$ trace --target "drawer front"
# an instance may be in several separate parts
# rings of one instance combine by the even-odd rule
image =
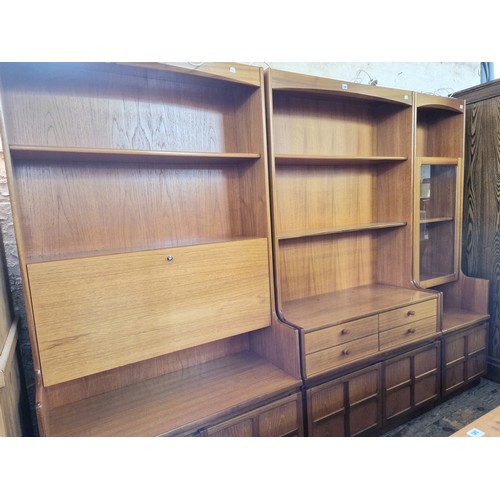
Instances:
[[[268,326],[271,318],[267,239],[262,238],[157,250],[30,264],[28,271],[44,384],[48,386],[239,334]]]
[[[399,345],[411,342],[415,340],[432,334],[436,332],[436,324],[435,317],[424,318],[424,319],[388,330],[380,332],[380,348],[381,350],[390,348]]]
[[[312,353],[305,356],[306,376],[309,377],[324,372],[351,362],[355,360],[378,352],[379,342],[377,333],[363,338],[337,346]]]
[[[379,314],[379,331],[389,330],[396,327],[412,323],[425,318],[434,318],[434,325],[436,328],[437,314],[437,299],[409,305],[405,307]]]
[[[304,347],[305,345],[305,353],[309,354],[317,351],[335,346],[374,334],[378,332],[378,316],[372,316],[358,320],[337,325],[305,334]]]

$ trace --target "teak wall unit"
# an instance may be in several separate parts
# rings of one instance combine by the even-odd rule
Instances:
[[[442,388],[443,396],[447,396],[477,380],[486,373],[488,315],[488,281],[463,274],[461,261],[464,137],[465,117],[465,103],[462,99],[442,97],[415,93],[415,128],[416,132],[415,147],[415,266],[414,273],[417,284],[424,288],[432,288],[442,293],[442,322],[443,379]]]
[[[283,322],[295,327],[300,337],[308,433],[312,435],[355,435],[379,430],[395,416],[408,415],[424,404],[430,404],[439,398],[440,368],[439,344],[431,343],[439,337],[439,293],[414,287],[412,269],[413,227],[413,93],[272,70],[266,70],[269,147],[277,313]],[[425,344],[431,362],[423,372],[415,368],[416,349]],[[423,374],[429,375],[428,392],[423,396],[419,391]]]
[[[256,424],[245,428],[249,435],[302,434],[298,341],[291,328],[279,323],[274,312],[265,130],[263,76],[261,68],[219,63],[193,67],[188,65],[87,63],[27,64],[2,64],[3,139],[37,381],[37,412],[41,435],[119,435],[123,436],[192,435],[246,416]]]
[[[346,436],[378,434],[476,381],[485,371],[488,282],[462,274],[460,256],[463,167],[463,101],[273,70],[228,63],[181,64],[105,63],[57,64],[1,64],[3,136],[37,382],[37,414],[42,435],[221,436]]]

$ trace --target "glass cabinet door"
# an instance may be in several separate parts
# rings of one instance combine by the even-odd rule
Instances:
[[[416,192],[416,230],[418,234],[416,238],[418,248],[415,253],[416,267],[416,281],[420,286],[429,287],[455,280],[458,276],[458,219],[458,188],[459,160],[446,158],[417,158]]]

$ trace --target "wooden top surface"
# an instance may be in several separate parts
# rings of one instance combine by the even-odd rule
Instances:
[[[443,312],[442,328],[443,334],[449,333],[457,329],[462,329],[480,323],[489,319],[489,315],[487,314],[477,313],[457,308],[445,308]]]
[[[458,98],[465,99],[467,104],[481,101],[500,96],[500,78],[492,81],[483,83],[454,93],[453,96]]]
[[[452,437],[500,437],[500,406],[497,407],[455,433],[450,436]]]
[[[273,90],[314,92],[327,93],[333,95],[342,95],[368,99],[375,101],[382,101],[393,102],[410,106],[413,101],[413,93],[405,90],[382,87],[337,80],[325,77],[321,77],[296,73],[287,71],[272,69],[266,69],[267,78]]]
[[[205,425],[209,419],[226,416],[245,405],[255,403],[295,388],[300,382],[252,352],[247,351],[192,367],[94,397],[51,410],[49,418],[49,436],[153,436],[165,434],[176,429],[196,429]]]
[[[368,285],[342,290],[337,292],[290,301],[283,304],[283,314],[285,319],[307,332],[370,315],[380,313],[398,307],[403,307],[409,304],[435,298],[435,294],[424,291],[383,285]]]

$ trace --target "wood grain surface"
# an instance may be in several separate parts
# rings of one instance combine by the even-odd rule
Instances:
[[[238,334],[269,326],[271,319],[267,239],[263,238],[161,250],[29,264],[28,269],[44,384],[47,386]]]
[[[500,191],[500,86],[496,85],[496,92],[488,94],[488,98],[467,105],[466,122],[466,150],[464,180],[465,184],[464,193],[463,242],[462,251],[464,272],[469,275],[490,280],[489,297],[490,328],[489,341],[489,361],[500,367]]]

